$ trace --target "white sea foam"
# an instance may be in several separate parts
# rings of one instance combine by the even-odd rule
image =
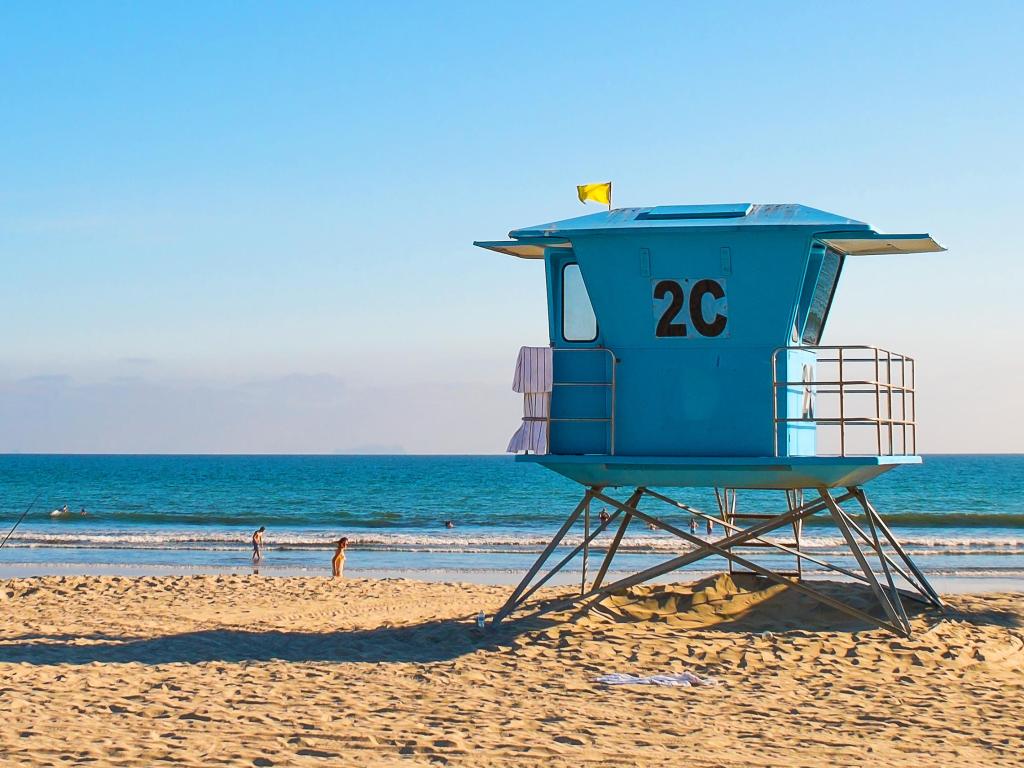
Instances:
[[[88,533],[73,531],[55,533],[28,531],[16,532],[6,547],[35,548],[94,548],[105,549],[234,551],[250,547],[248,535],[228,530],[178,530],[156,531],[151,529],[145,532],[133,530],[113,530]],[[458,553],[519,552],[540,550],[549,542],[549,533],[507,531],[454,533],[446,532],[346,532],[354,548],[400,551],[421,551]],[[956,531],[926,532],[907,532],[900,537],[901,543],[916,556],[964,554],[979,555],[1024,555],[1024,535],[979,535]],[[266,542],[271,549],[328,549],[339,536],[338,530],[271,531]],[[638,553],[668,553],[685,551],[691,546],[668,534],[653,533],[626,537],[622,543],[623,551]],[[809,553],[830,553],[846,550],[843,537],[816,535],[802,536],[802,549]],[[565,538],[564,545],[571,548],[583,540],[578,536]],[[783,542],[791,540],[791,535],[767,536],[766,540]],[[595,547],[605,546],[610,539],[610,532],[594,542]]]

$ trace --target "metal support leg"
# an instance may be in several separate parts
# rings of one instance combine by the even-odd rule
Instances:
[[[803,490],[786,490],[787,506],[790,510],[802,506],[803,502]],[[795,520],[792,524],[794,535],[795,548],[797,552],[801,552],[802,520]],[[803,580],[803,572],[802,568],[804,556],[798,554],[796,558],[797,574],[797,578]]]
[[[863,490],[858,488],[854,495],[858,500],[867,515],[873,517],[875,524],[892,547],[917,579],[920,587],[933,605],[938,608],[945,609],[945,604],[924,575],[903,549],[884,521],[867,498]]]
[[[603,582],[616,552],[632,519],[632,513],[643,494],[642,489],[636,489],[624,505],[615,504],[616,510],[624,512],[624,517],[606,554],[592,587],[592,591],[598,589]],[[581,597],[585,596],[585,592]]]
[[[602,523],[579,544],[566,555],[541,578],[534,583],[519,597],[518,603],[522,604],[559,572],[580,553],[584,546],[589,544],[609,526],[616,518],[620,514],[620,510],[616,510],[610,515],[607,523]]]
[[[917,594],[904,590],[900,591],[904,596],[915,601],[931,604],[932,599],[911,573],[909,573],[884,550],[880,544],[876,546],[875,540],[864,531],[851,516],[847,516],[846,520],[852,531],[858,535],[861,539],[867,545],[897,573],[915,590]],[[850,488],[849,491],[857,498],[858,488]],[[870,520],[871,516],[865,506],[864,510],[866,518]]]
[[[581,588],[581,594],[585,591],[586,587],[589,558],[590,526],[590,504],[588,503],[584,511],[584,530],[583,553],[582,565]]]
[[[910,633],[909,625],[904,626],[901,619],[887,594],[878,582],[867,560],[863,554],[848,524],[845,514],[833,498],[827,488],[822,487],[818,489],[820,496],[827,502],[832,517],[861,568],[876,598],[893,625],[899,628],[897,632],[909,637]]]
[[[868,516],[868,521],[874,548],[878,556],[889,590],[893,603],[901,617],[902,623],[910,634],[910,622],[902,602],[900,594],[895,585],[892,576],[888,563],[888,559],[885,555],[883,551],[877,535],[876,527],[871,517],[872,516]]]
[[[580,514],[594,496],[594,489],[588,489],[580,503],[576,507],[520,583],[513,592],[506,603],[492,619],[492,624],[497,625],[518,605],[520,596],[527,588],[530,582],[541,568],[578,518]]]

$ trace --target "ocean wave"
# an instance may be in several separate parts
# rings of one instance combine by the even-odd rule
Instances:
[[[555,528],[564,521],[563,515],[545,512],[524,514],[508,512],[488,511],[485,515],[475,512],[458,516],[447,510],[439,511],[429,510],[353,512],[349,510],[326,511],[303,509],[288,513],[271,510],[227,513],[214,510],[172,512],[153,510],[92,511],[86,516],[75,514],[52,518],[49,513],[34,513],[30,520],[44,518],[48,524],[73,529],[97,525],[145,527],[167,526],[252,527],[263,525],[273,528],[345,528],[370,531],[437,527],[444,517],[457,517],[461,524],[475,526],[497,526],[504,529],[533,530],[548,527]],[[979,512],[896,512],[889,514],[882,511],[882,518],[893,528],[962,529],[992,528],[1024,530],[1024,514]],[[805,519],[804,526],[811,528],[834,527],[829,515],[819,514]],[[670,513],[664,519],[678,523],[682,520],[689,520],[689,516]],[[5,522],[12,524],[18,517],[14,514],[0,516],[0,526]],[[846,506],[847,510],[856,521],[865,519],[853,513],[855,508]],[[748,511],[779,512],[775,510],[749,509]]]
[[[87,533],[68,530],[54,533],[32,531],[16,532],[6,545],[13,548],[56,548],[236,551],[251,547],[248,535],[230,531],[188,530],[143,532],[126,530]],[[549,541],[548,534],[505,531],[458,534],[418,532],[402,533],[349,532],[350,546],[356,549],[396,551],[480,554],[491,552],[519,553],[540,551]],[[977,537],[966,533],[915,532],[900,538],[901,544],[914,556],[961,554],[984,555],[1009,555],[1024,554],[1024,536],[989,534]],[[266,538],[269,550],[325,550],[332,547],[338,536],[336,531],[307,531],[274,532]],[[691,546],[670,535],[653,533],[623,538],[621,549],[625,552],[640,554],[668,553],[685,551]],[[810,554],[842,553],[848,547],[841,536],[804,535],[801,541],[802,550]],[[595,549],[606,547],[612,534],[606,533],[592,544]],[[578,535],[566,537],[563,547],[575,547],[583,540]],[[791,541],[791,535],[768,535],[764,540],[782,542]]]

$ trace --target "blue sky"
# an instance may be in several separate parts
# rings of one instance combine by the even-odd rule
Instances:
[[[23,3],[0,6],[0,255],[0,322],[6,330],[0,358],[0,451],[329,452],[333,451],[498,452],[515,426],[520,404],[508,387],[518,345],[547,342],[542,277],[538,266],[473,249],[471,240],[501,238],[509,229],[582,213],[573,185],[613,178],[618,205],[735,201],[800,202],[869,222],[883,231],[930,231],[950,249],[948,254],[859,260],[847,269],[825,342],[875,342],[918,357],[922,449],[945,452],[1022,450],[1021,253],[1012,233],[1021,217],[1024,5],[1017,3],[517,3],[513,4]]]

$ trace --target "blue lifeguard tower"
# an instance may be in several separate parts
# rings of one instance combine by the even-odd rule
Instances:
[[[917,463],[913,359],[873,346],[820,346],[845,259],[857,256],[943,251],[928,234],[882,235],[864,223],[800,205],[739,203],[616,209],[512,231],[507,241],[477,242],[478,246],[545,264],[550,346],[521,350],[513,388],[525,395],[525,420],[508,447],[519,461],[541,464],[585,486],[583,497],[493,621],[500,622],[590,544],[609,524],[618,526],[594,580],[569,601],[595,600],[711,556],[725,557],[729,565],[788,585],[838,609],[906,636],[911,632],[903,598],[943,607],[938,595],[889,530],[863,490],[864,483],[900,465]],[[613,583],[603,583],[625,533],[635,520],[671,533],[693,546],[690,551]],[[870,586],[885,617],[874,616],[837,600],[802,577],[804,560]],[[819,513],[829,514],[857,562],[849,569],[801,550],[802,520]],[[638,506],[646,498],[721,526],[722,538],[707,541]],[[739,512],[738,489],[777,489],[785,504],[777,514]],[[666,488],[714,487],[718,509],[707,513],[665,494]],[[537,575],[582,517],[583,540],[540,579]],[[756,562],[755,546],[787,554],[795,559],[794,571],[780,571]],[[590,505],[596,501],[615,511],[611,518],[590,529]],[[607,495],[607,488],[633,488],[626,502]],[[785,543],[766,535],[781,528],[793,534]],[[843,508],[851,503],[859,506],[862,522]]]

